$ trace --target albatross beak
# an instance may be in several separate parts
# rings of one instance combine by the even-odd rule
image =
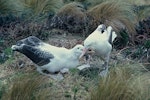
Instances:
[[[79,58],[80,59],[84,56],[88,49],[86,48],[84,48],[82,53]]]

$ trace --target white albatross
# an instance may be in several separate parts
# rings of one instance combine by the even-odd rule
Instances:
[[[112,43],[117,36],[115,32],[111,30],[113,29],[112,28],[111,26],[107,27],[107,30],[106,27],[104,24],[102,24],[98,26],[96,30],[87,37],[84,41],[84,48],[83,52],[80,57],[80,58],[90,49],[94,50],[97,55],[104,61],[104,66],[103,64],[104,69],[101,73],[100,71],[100,75],[103,76],[107,75],[108,70],[108,66],[111,50],[112,52]]]
[[[49,74],[43,72],[45,71],[49,71],[47,72],[51,73],[59,72],[64,69],[74,68],[78,66],[80,61],[79,62],[79,58],[82,53],[84,48],[83,45],[79,45],[79,44],[74,47],[70,49],[67,49],[63,47],[58,47],[50,45],[41,41],[41,40],[34,36],[30,36],[30,37],[23,39],[17,42],[16,45],[12,45],[12,47],[11,47],[13,51],[17,51],[25,55],[26,56],[31,60],[37,65],[37,71],[44,75],[48,76],[52,76]]]

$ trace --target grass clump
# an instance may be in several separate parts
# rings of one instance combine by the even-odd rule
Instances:
[[[85,31],[86,21],[87,23],[86,11],[83,5],[79,3],[75,2],[71,2],[73,3],[69,3],[62,7],[56,14],[51,20],[50,18],[49,24],[50,22],[50,27],[53,28],[61,29],[66,30],[69,32],[74,33],[83,33]]]
[[[46,92],[46,88],[44,92],[41,88],[40,88],[44,82],[44,78],[43,78],[40,76],[36,74],[37,75],[31,74],[29,75],[25,75],[20,77],[16,79],[8,85],[10,87],[6,90],[8,91],[2,96],[2,100],[46,100],[48,92],[47,90]]]
[[[36,19],[37,22],[40,16],[41,20],[43,17],[44,19],[46,15],[47,16],[52,13],[52,14],[57,12],[60,7],[62,7],[64,3],[63,4],[62,0],[56,0],[58,1],[54,0],[16,0],[15,2],[12,0],[1,0],[0,3],[0,14],[2,14],[6,16],[6,17],[10,15],[8,14],[13,14],[11,15],[16,16],[23,19],[23,20]]]
[[[33,16],[33,17],[46,14],[49,13],[56,13],[57,11],[63,4],[62,0],[56,0],[58,1],[54,0],[20,0],[24,7],[24,10],[30,15],[32,15],[29,17]]]
[[[135,32],[135,27],[134,29],[136,21],[135,19],[136,19],[134,12],[133,14],[132,6],[129,4],[122,1],[118,1],[110,0],[111,1],[106,1],[99,4],[100,5],[95,6],[92,8],[87,11],[89,12],[87,12],[91,19],[92,20],[90,24],[92,24],[89,26],[92,26],[91,31],[95,30],[95,29],[99,24],[103,24],[102,23],[113,27],[114,30],[118,32],[117,33],[121,30],[126,29],[129,34],[127,35],[132,36]]]
[[[12,0],[0,0],[0,14],[1,14],[5,15],[10,14],[10,13],[16,15],[14,14],[19,14],[23,9],[21,5],[21,4],[22,3],[17,0],[15,2]]]
[[[131,66],[125,66],[121,67],[117,65],[116,67],[111,69],[109,75],[101,79],[97,87],[93,89],[93,91],[91,93],[91,100],[149,100],[150,98],[149,94],[150,92],[150,82],[149,73],[143,73],[138,71],[136,71],[140,69],[135,69],[129,68],[133,66],[129,65]]]

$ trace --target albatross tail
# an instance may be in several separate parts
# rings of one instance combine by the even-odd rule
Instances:
[[[108,26],[107,30],[108,38],[109,43],[112,44],[114,40],[117,36],[118,35],[114,32],[116,31],[113,31],[111,26]]]

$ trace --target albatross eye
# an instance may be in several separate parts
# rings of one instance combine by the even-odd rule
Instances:
[[[100,31],[103,33],[104,31],[105,30]]]
[[[88,51],[93,51],[90,49],[88,49]]]

